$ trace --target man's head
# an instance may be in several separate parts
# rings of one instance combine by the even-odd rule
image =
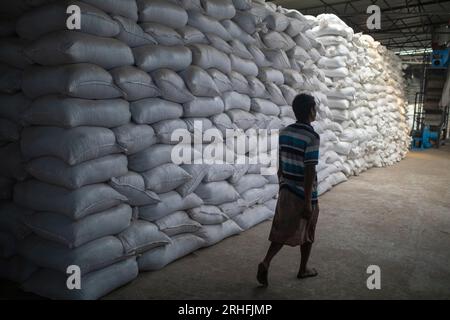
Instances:
[[[298,94],[295,98],[292,104],[293,110],[296,117],[297,121],[305,123],[309,123],[315,121],[316,115],[316,102],[313,96],[306,94]]]

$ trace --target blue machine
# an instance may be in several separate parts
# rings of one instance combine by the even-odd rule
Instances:
[[[433,50],[432,57],[432,68],[446,68],[449,66],[450,54],[450,48],[446,48],[446,49],[437,50]]]
[[[430,141],[435,141],[435,143],[438,143],[438,132],[434,132],[430,131],[430,127],[429,126],[425,126],[422,132],[422,136],[413,136],[412,145],[412,149],[417,150],[417,149],[421,149],[421,150],[433,147],[433,145]],[[420,146],[419,148],[417,145],[418,143]]]

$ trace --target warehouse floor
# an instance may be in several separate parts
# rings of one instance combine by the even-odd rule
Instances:
[[[108,295],[106,299],[329,299],[385,299],[450,298],[450,145],[437,150],[410,153],[405,160],[392,167],[380,169],[372,169],[336,187],[320,198],[321,211],[316,234],[316,243],[312,253],[311,264],[320,272],[319,277],[299,281],[295,278],[299,262],[299,248],[284,248],[272,263],[268,288],[259,288],[255,279],[256,266],[263,257],[268,244],[267,237],[272,223],[266,222],[240,235],[227,239],[216,245],[199,251],[171,264],[161,271],[141,274],[136,281]],[[378,265],[381,269],[381,290],[368,290],[366,284],[367,276],[366,270],[369,265]]]
[[[406,159],[391,168],[372,169],[336,187],[320,198],[321,211],[317,229],[316,240],[311,259],[311,265],[319,270],[319,277],[302,280],[295,279],[299,262],[299,248],[284,248],[272,263],[268,288],[258,287],[255,278],[256,266],[263,256],[268,245],[267,237],[272,223],[266,222],[240,235],[229,238],[212,247],[200,250],[169,265],[161,271],[143,273],[133,282],[109,294],[105,299],[356,299],[426,299],[430,298],[450,299],[450,145],[437,150],[410,153]],[[378,265],[381,269],[381,290],[368,290],[366,284],[367,275],[366,270],[369,265]],[[7,298],[8,290],[2,290],[1,297]]]

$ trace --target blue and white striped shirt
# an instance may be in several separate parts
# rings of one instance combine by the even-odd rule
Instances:
[[[303,199],[305,198],[304,185],[304,167],[307,165],[317,165],[319,158],[320,137],[309,124],[297,122],[286,127],[280,132],[279,141],[279,166],[282,176],[280,179],[280,188],[286,186],[293,192]],[[313,184],[312,199],[312,203],[317,204],[317,176]]]

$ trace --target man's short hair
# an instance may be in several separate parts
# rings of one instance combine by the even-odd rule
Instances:
[[[316,106],[316,102],[314,97],[308,94],[298,94],[294,99],[292,105],[293,111],[297,120],[297,121],[304,122],[308,121],[311,113],[315,108]]]

